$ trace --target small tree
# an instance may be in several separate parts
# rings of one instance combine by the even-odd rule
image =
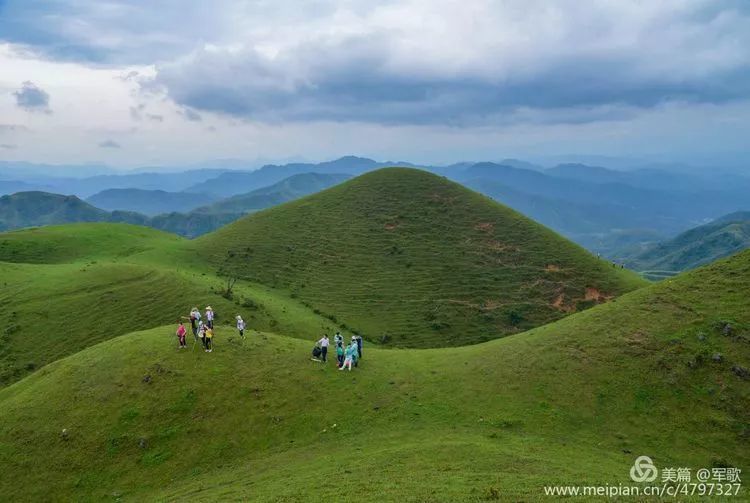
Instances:
[[[238,279],[236,276],[230,275],[226,277],[226,285],[224,290],[221,295],[225,298],[229,300],[233,300],[233,288],[236,283]]]

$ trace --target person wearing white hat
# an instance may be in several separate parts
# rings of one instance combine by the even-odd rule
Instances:
[[[198,324],[201,319],[201,314],[197,307],[193,307],[190,312],[190,319],[192,331],[197,341],[198,335]]]
[[[213,323],[214,317],[214,313],[211,307],[212,306],[208,306],[207,305],[205,314],[206,316],[206,323],[208,327],[209,328],[213,329],[214,328]]]

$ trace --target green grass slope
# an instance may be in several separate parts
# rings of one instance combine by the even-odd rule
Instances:
[[[741,377],[738,367],[750,368],[750,299],[747,295],[750,251],[732,258],[640,290],[546,326],[481,345],[425,350],[366,349],[361,367],[351,374],[309,361],[309,344],[288,337],[254,333],[244,342],[220,328],[214,353],[177,350],[171,326],[119,337],[52,364],[0,392],[0,493],[9,500],[144,501],[334,501],[532,501],[543,499],[543,486],[551,484],[632,484],[627,473],[636,456],[649,454],[660,468],[730,466],[750,470],[750,381]]]
[[[225,280],[205,273],[205,266],[186,245],[188,241],[173,235],[142,227],[122,224],[77,224],[16,231],[0,235],[0,303],[3,307],[4,325],[0,330],[0,386],[13,382],[48,363],[110,338],[140,329],[171,323],[195,305],[203,309],[208,303],[214,307],[220,323],[233,323],[233,317],[239,312],[253,328],[278,330],[310,338],[333,327],[330,321],[316,315],[306,307],[261,285],[238,284],[229,300],[223,293]]]
[[[80,260],[122,259],[150,251],[161,252],[167,248],[180,247],[185,240],[174,235],[144,227],[126,224],[88,223],[84,224],[51,226],[19,230],[0,234],[0,262],[48,264],[74,262]]]
[[[640,270],[654,270],[681,271],[696,268],[750,247],[750,212],[737,212],[723,217],[713,222],[689,230],[672,239],[656,245],[644,252],[628,260],[628,263]]]
[[[556,320],[570,313],[645,284],[629,271],[614,269],[565,239],[508,208],[441,177],[416,169],[390,168],[372,172],[312,196],[256,213],[195,241],[196,251],[216,268],[290,293],[344,328],[359,331],[372,340],[400,346],[430,347],[486,341]]]

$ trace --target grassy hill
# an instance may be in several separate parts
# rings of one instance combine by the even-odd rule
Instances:
[[[714,261],[750,247],[750,212],[737,212],[720,218],[708,224],[700,226],[685,232],[670,240],[655,245],[627,261],[629,265],[640,270],[655,270],[680,271],[694,268]]]
[[[293,175],[275,184],[252,191],[248,193],[235,196],[195,209],[196,213],[231,213],[240,214],[260,210],[302,197],[325,189],[349,179],[350,175],[313,173],[304,173]]]
[[[458,345],[488,340],[553,321],[573,312],[645,284],[633,274],[596,259],[584,250],[508,208],[441,177],[416,169],[390,168],[372,172],[312,196],[254,214],[195,241],[196,252],[219,270],[285,291],[347,330],[359,331],[372,340],[398,346],[423,347]]]
[[[0,198],[0,231],[45,225],[56,225],[78,222],[106,222],[125,223],[146,226],[192,238],[208,233],[236,220],[246,213],[276,205],[319,191],[348,179],[350,175],[310,173],[304,173],[286,178],[272,185],[209,204],[217,198],[209,194],[174,193],[157,190],[132,189],[110,189],[97,193],[85,202],[74,196],[65,196],[42,192],[24,192]]]
[[[638,291],[532,331],[469,347],[426,350],[391,350],[366,347],[361,367],[351,374],[309,361],[309,343],[271,334],[254,334],[240,342],[225,328],[219,328],[215,353],[176,350],[172,325],[113,339],[56,362],[0,392],[0,462],[3,466],[0,493],[10,500],[174,500],[331,501],[350,497],[360,501],[531,501],[543,499],[543,486],[551,484],[632,484],[627,473],[637,455],[650,455],[659,467],[740,467],[745,474],[749,468],[750,383],[739,368],[750,368],[750,301],[746,294],[746,280],[750,272],[750,251],[732,258]]]
[[[174,322],[194,306],[202,308],[209,304],[215,308],[220,323],[233,323],[234,315],[241,313],[252,328],[281,330],[309,337],[332,328],[331,323],[295,301],[261,286],[244,283],[237,285],[231,299],[224,298],[225,280],[206,273],[205,267],[187,247],[188,241],[173,235],[138,226],[100,223],[45,227],[0,234],[0,300],[4,313],[4,326],[0,332],[0,386],[13,382],[48,363],[97,343],[135,330]]]

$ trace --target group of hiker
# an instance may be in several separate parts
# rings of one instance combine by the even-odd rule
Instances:
[[[215,314],[211,306],[205,307],[205,322],[200,311],[197,307],[193,307],[189,314],[190,323],[195,342],[200,344],[204,349],[204,351],[209,353],[213,351],[214,323]],[[179,349],[187,348],[186,336],[187,332],[184,323],[180,320],[176,333],[179,343]],[[237,314],[236,319],[236,324],[240,337],[244,339],[245,323],[241,316]]]
[[[358,335],[352,336],[351,341],[348,345],[344,346],[344,338],[339,331],[334,335],[334,342],[337,359],[337,365],[340,371],[346,368],[351,371],[352,365],[357,367],[360,359],[362,358],[362,346],[363,342],[362,337]],[[317,341],[313,350],[312,358],[314,361],[327,362],[328,349],[330,345],[330,341],[327,334],[324,334],[322,338]]]
[[[215,315],[211,306],[206,306],[204,316],[197,307],[192,307],[188,317],[182,318],[189,318],[194,341],[202,346],[205,352],[209,353],[213,352],[214,324]],[[359,335],[351,336],[351,341],[348,345],[344,345],[344,337],[340,332],[336,332],[333,340],[339,370],[347,369],[351,372],[352,366],[357,367],[362,357],[363,338]],[[312,360],[320,362],[327,362],[328,349],[330,345],[329,335],[325,334],[316,343],[312,353]],[[186,338],[187,332],[184,321],[180,321],[176,333],[180,350],[187,348]],[[236,315],[236,325],[240,338],[245,339],[245,322],[240,315]]]

